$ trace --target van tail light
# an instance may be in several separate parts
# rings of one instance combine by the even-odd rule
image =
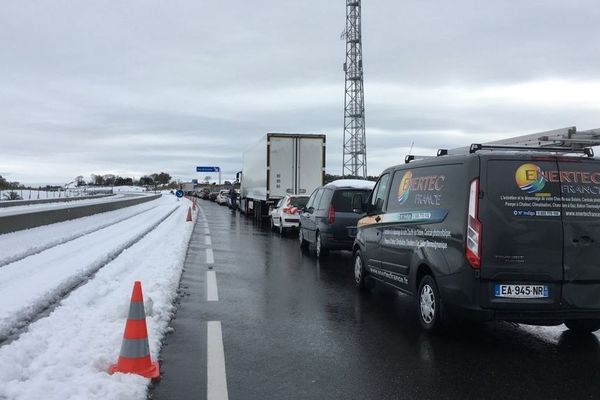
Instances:
[[[333,224],[335,221],[335,209],[333,205],[334,204],[331,204],[328,210],[327,221],[328,224]]]
[[[477,178],[471,182],[470,189],[468,209],[467,235],[466,242],[466,258],[470,265],[475,269],[479,269],[481,265],[481,252],[482,230],[481,224],[478,219],[479,199],[479,179]]]

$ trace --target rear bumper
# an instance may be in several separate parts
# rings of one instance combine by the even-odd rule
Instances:
[[[472,271],[466,270],[459,274],[443,276],[438,279],[438,284],[444,303],[450,314],[463,318],[481,321],[487,321],[500,320],[542,325],[550,325],[561,324],[564,320],[583,319],[600,319],[600,307],[594,302],[600,295],[591,296],[591,292],[600,293],[600,286],[595,283],[581,284],[578,296],[569,291],[571,298],[564,298],[564,287],[570,284],[556,285],[557,289],[563,288],[562,295],[560,290],[555,291],[557,297],[547,300],[514,300],[494,299],[490,289],[490,282],[477,279]]]
[[[299,222],[300,222],[299,218],[283,218],[282,220],[282,224],[284,228],[298,228],[299,226]]]

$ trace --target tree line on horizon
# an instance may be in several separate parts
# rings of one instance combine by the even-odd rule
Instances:
[[[157,186],[174,185],[170,173],[161,172],[142,176],[139,180],[131,177],[122,177],[118,175],[110,174],[92,174],[87,181],[83,176],[77,176],[73,181],[77,187],[88,186]],[[0,190],[31,189],[42,189],[51,190],[60,188],[62,186],[50,185],[43,187],[33,187],[24,185],[17,181],[9,181],[0,175]]]

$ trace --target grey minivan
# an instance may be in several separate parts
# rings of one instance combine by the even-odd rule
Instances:
[[[363,180],[341,179],[330,183],[316,189],[312,194],[306,205],[301,211],[300,215],[299,238],[300,246],[305,249],[310,244],[314,244],[316,256],[321,257],[327,254],[328,250],[351,250],[354,242],[357,221],[364,215],[361,204],[365,203],[375,182]]]
[[[353,257],[355,282],[359,288],[368,289],[378,281],[417,298],[419,320],[426,331],[437,330],[445,319],[452,315],[469,317],[481,320],[503,320],[542,325],[566,324],[573,331],[588,332],[600,329],[600,159],[538,151],[479,150],[473,146],[469,154],[447,155],[415,161],[387,169],[381,175],[368,202],[367,215],[359,221]]]

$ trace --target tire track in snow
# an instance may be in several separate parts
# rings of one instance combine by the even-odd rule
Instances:
[[[92,229],[75,234],[66,238],[61,239],[57,241],[48,243],[39,247],[34,248],[12,256],[0,261],[0,268],[15,262],[20,261],[26,258],[43,252],[52,248],[69,242],[111,226],[120,223],[143,213],[148,212],[160,206],[160,203],[149,209],[143,210],[118,220],[103,224]]]
[[[0,319],[0,347],[7,345],[17,339],[27,328],[32,323],[50,314],[58,304],[72,292],[93,278],[98,271],[115,259],[126,250],[134,245],[164,222],[178,210],[179,204],[170,210],[156,222],[141,232],[108,253],[90,263],[84,272],[69,277],[56,287],[46,293],[39,299],[13,315]]]

